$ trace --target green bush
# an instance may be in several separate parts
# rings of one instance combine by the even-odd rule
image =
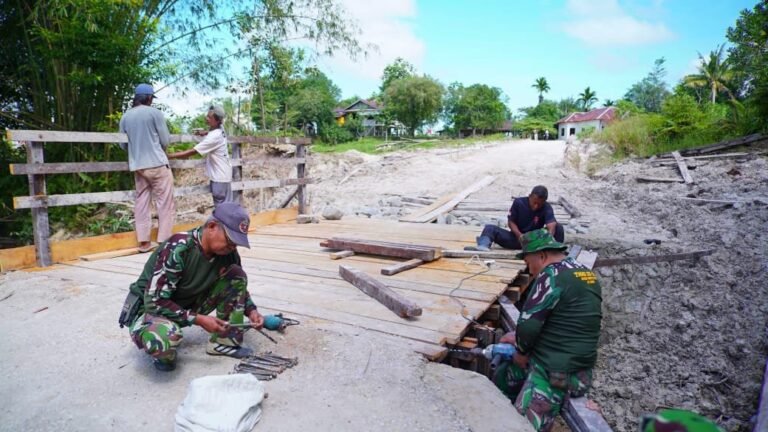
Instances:
[[[641,155],[645,155],[653,147],[654,137],[654,132],[662,121],[660,116],[652,114],[642,114],[628,117],[623,120],[618,120],[610,124],[601,132],[594,134],[594,140],[608,144],[611,148],[614,154],[620,157],[625,157],[632,154]]]
[[[334,123],[335,124],[330,124],[323,127],[319,128],[318,135],[321,141],[325,143],[334,145],[350,141],[354,139],[354,136],[349,129],[345,128]]]

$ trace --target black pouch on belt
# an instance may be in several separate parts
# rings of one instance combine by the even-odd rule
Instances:
[[[126,298],[120,314],[119,321],[120,328],[122,328],[126,325],[130,325],[130,324],[135,318],[137,314],[139,309],[143,304],[143,297],[135,294],[130,290]]]

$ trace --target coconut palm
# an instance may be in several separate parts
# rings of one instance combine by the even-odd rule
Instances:
[[[588,86],[583,92],[579,94],[579,98],[577,100],[581,105],[583,110],[586,111],[590,109],[593,103],[597,101],[597,97],[596,93]]]
[[[532,87],[536,88],[539,93],[538,103],[541,104],[543,100],[543,94],[549,91],[550,87],[545,77],[541,77],[536,80]]]
[[[729,60],[723,58],[724,50],[724,45],[720,45],[717,50],[710,52],[707,59],[700,53],[698,54],[700,63],[698,67],[699,73],[686,76],[682,79],[686,86],[696,88],[707,88],[710,90],[711,102],[715,104],[718,93],[725,92],[733,99],[734,97],[728,85],[734,75]]]
[[[606,107],[610,107],[615,105],[615,101],[610,99],[606,99],[603,104]]]

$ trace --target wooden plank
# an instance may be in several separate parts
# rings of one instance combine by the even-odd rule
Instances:
[[[413,212],[399,219],[400,222],[416,222],[420,220],[423,216],[432,211],[449,202],[454,196],[454,194],[448,194],[437,199],[431,204],[425,207],[419,208]]]
[[[600,258],[595,261],[594,268],[630,264],[647,264],[652,263],[691,259],[697,260],[702,257],[714,253],[714,249],[702,250],[693,252],[648,256],[617,258]]]
[[[85,255],[122,249],[127,249],[136,246],[135,231],[82,238],[50,243],[52,262],[62,262],[76,260]],[[26,246],[0,250],[0,270],[5,271],[33,267],[35,263],[33,246]],[[251,214],[250,228],[252,231],[268,224],[285,223],[296,219],[296,208],[289,208]],[[187,231],[200,225],[203,221],[177,225],[173,227],[173,232]],[[156,238],[157,229],[152,229],[152,239]]]
[[[756,153],[740,152],[736,152],[732,153],[728,153],[718,154],[699,156],[683,156],[683,158],[687,163],[695,161],[716,159],[739,158],[745,158],[754,157]],[[655,164],[665,164],[670,162],[674,163],[677,161],[672,157],[667,158],[657,158],[650,160],[646,161]]]
[[[517,258],[516,255],[519,251],[513,250],[502,250],[480,251],[454,250],[445,250],[441,251],[443,256],[449,258],[470,258],[474,256],[477,256],[482,259],[505,259],[518,261],[522,263],[523,261]]]
[[[298,187],[297,191],[298,209],[299,214],[306,214],[306,199],[305,194],[306,192],[305,183],[297,183]],[[307,175],[306,168],[306,164],[302,163],[298,163],[296,167],[297,173],[297,178],[302,179]],[[298,145],[296,148],[296,156],[299,158],[304,158],[306,154],[306,147],[303,145]]]
[[[334,252],[329,254],[330,259],[335,260],[336,260],[348,257],[355,255],[355,252],[351,250],[343,250],[345,251]]]
[[[84,132],[74,131],[52,131],[30,130],[7,130],[6,135],[7,139],[13,141],[39,141],[49,143],[122,143],[128,141],[127,135],[123,133]],[[257,136],[227,136],[228,143],[274,144],[280,144],[307,145],[311,144],[311,139],[303,137],[279,137]],[[194,135],[172,134],[170,138],[170,143],[195,142],[202,141],[202,137]]]
[[[561,412],[566,423],[573,432],[612,432],[611,428],[602,416],[599,411],[588,408],[588,399],[583,396],[578,398],[567,398],[565,403]]]
[[[50,207],[115,202],[129,202],[135,200],[135,191],[131,190],[123,191],[99,192],[90,193],[15,197],[13,199],[14,209],[39,208],[46,206]],[[238,191],[263,188],[279,187],[301,183],[313,183],[314,179],[299,179],[252,180],[237,182],[232,182],[232,191]],[[211,193],[209,185],[201,185],[199,186],[182,187],[174,189],[174,197],[179,197]]]
[[[440,258],[441,252],[439,249],[416,245],[403,245],[391,244],[387,245],[382,242],[377,242],[355,239],[338,238],[334,237],[321,243],[321,246],[327,247],[332,249],[349,250],[359,253],[411,259],[418,259],[427,262]]]
[[[399,220],[403,222],[426,223],[430,222],[436,219],[439,214],[447,212],[454,208],[461,201],[471,194],[489,185],[495,181],[495,176],[487,176],[457,193],[450,199],[446,202],[424,213],[420,211],[418,215],[409,215]],[[429,206],[424,209],[429,209],[433,206]]]
[[[498,302],[501,308],[501,315],[507,319],[514,328],[520,315],[520,311],[515,307],[513,302],[505,296],[503,295],[499,297]]]
[[[754,134],[734,139],[722,141],[717,143],[705,146],[683,150],[682,153],[686,155],[700,155],[714,152],[742,145],[751,145],[768,139],[768,136],[760,133]]]
[[[400,263],[395,264],[381,269],[381,274],[389,276],[414,268],[418,267],[424,263],[424,261],[417,259],[412,259],[407,261]]]
[[[129,170],[128,163],[120,161],[121,162],[90,162],[68,163],[21,164],[9,164],[10,173],[14,175],[39,174],[59,174],[89,172],[120,172]],[[169,160],[169,164],[172,169],[184,169],[205,168],[205,159],[179,160]],[[269,165],[292,165],[297,163],[306,161],[306,159],[291,158],[275,158],[269,161]],[[231,159],[230,162],[233,167],[238,167],[263,160],[255,158],[246,158],[244,159]]]
[[[768,361],[766,361],[761,390],[759,398],[759,403],[756,416],[756,421],[754,431],[764,431],[768,430]]]
[[[106,252],[102,252],[94,254],[84,255],[80,257],[81,260],[86,261],[92,261],[108,259],[130,255],[137,254],[139,253],[137,247],[123,249],[112,251]]]
[[[242,175],[243,171],[242,166],[231,166],[232,174],[232,183],[240,182],[243,178]],[[234,159],[240,159],[242,156],[241,147],[240,143],[230,142],[231,152],[231,157]],[[235,189],[233,183],[232,185],[232,197],[233,201],[243,205],[243,196],[242,189]]]
[[[575,218],[579,218],[582,214],[581,213],[574,205],[569,202],[563,197],[561,196],[558,200],[557,202],[569,213],[571,217]]]
[[[650,182],[673,183],[683,183],[685,179],[677,178],[658,177],[642,176],[638,176],[634,179],[639,182]]]
[[[412,203],[414,204],[423,205],[425,206],[433,204],[433,200],[423,198],[415,197],[402,196],[401,198],[402,202]]]
[[[681,175],[687,185],[693,183],[693,179],[689,171],[685,162],[678,151],[673,151],[672,154],[676,161]]]
[[[420,316],[423,310],[419,306],[397,293],[393,291],[382,283],[366,274],[350,266],[339,265],[339,272],[340,276],[359,289],[378,301],[399,316],[403,318],[408,318]]]
[[[40,205],[32,209],[32,217],[34,244],[36,249],[36,257],[37,265],[43,267],[48,266],[52,264],[51,251],[49,241],[50,231],[48,211],[47,209],[48,205],[45,200],[41,200]],[[40,175],[30,174],[28,177],[28,188],[31,196],[43,196],[47,195],[45,175]],[[43,143],[39,142],[31,142],[26,146],[27,162],[34,164],[40,164],[44,163]]]

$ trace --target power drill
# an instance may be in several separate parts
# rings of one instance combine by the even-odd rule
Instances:
[[[288,326],[293,325],[297,325],[300,323],[297,320],[284,317],[281,313],[273,315],[268,315],[264,317],[264,328],[275,331],[282,331]]]
[[[494,370],[503,362],[511,360],[517,350],[514,345],[507,343],[498,343],[489,345],[484,348],[474,348],[470,351],[476,355],[484,357],[490,361],[489,367]]]
[[[498,356],[502,362],[503,361],[511,360],[517,350],[514,345],[507,343],[498,343],[496,344],[491,344],[484,348],[474,348],[470,351],[474,354],[483,356],[489,360],[494,360]]]

